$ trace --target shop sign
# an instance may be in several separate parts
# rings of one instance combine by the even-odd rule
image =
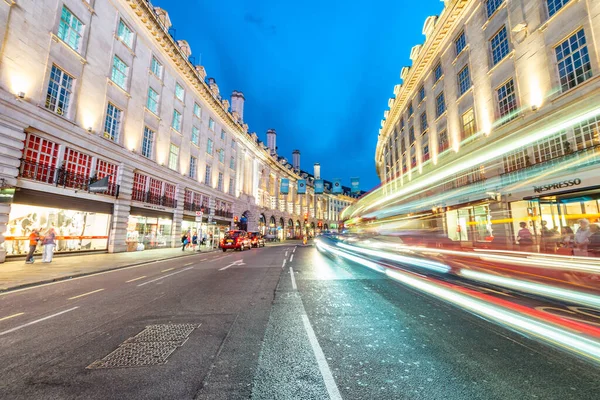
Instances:
[[[142,207],[144,208],[156,210],[166,211],[166,208],[164,207],[153,205],[143,204]]]
[[[542,193],[551,190],[561,189],[576,186],[581,185],[582,180],[578,178],[572,179],[539,186],[534,186],[534,193]]]
[[[2,188],[4,189],[0,189],[0,203],[11,203],[15,193],[15,188]]]
[[[101,179],[97,181],[90,184],[88,190],[89,188],[89,192],[94,193],[100,193],[108,191],[109,187],[109,176],[106,176]]]

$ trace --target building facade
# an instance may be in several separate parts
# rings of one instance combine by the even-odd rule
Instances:
[[[302,176],[299,151],[295,166],[276,153],[276,130],[267,131],[267,146],[244,123],[244,94],[234,90],[229,100],[222,96],[214,79],[207,79],[204,67],[195,64],[189,44],[184,40],[177,40],[169,33],[171,22],[168,13],[144,0],[42,0],[34,2],[17,0],[0,2],[0,152],[0,262],[8,255],[24,254],[27,245],[26,238],[33,228],[57,228],[59,238],[56,251],[105,250],[119,252],[178,245],[182,232],[198,230],[201,235],[215,238],[242,221],[247,229],[268,231],[283,240],[338,225],[331,203],[338,198],[329,191],[316,195],[310,181],[306,195],[299,195],[295,184]],[[279,194],[280,180],[290,179],[290,194]]]
[[[582,216],[597,222],[600,212],[599,202],[600,171],[598,167],[600,140],[600,2],[587,0],[446,0],[441,15],[427,18],[423,27],[424,43],[414,46],[409,54],[413,65],[402,68],[401,83],[396,86],[381,124],[375,160],[382,187],[349,209],[346,216],[370,216],[386,209],[380,216],[409,214],[428,215],[429,227],[443,228],[449,238],[461,241],[480,241],[489,236],[503,237],[512,243],[520,222],[526,222],[531,230],[540,234],[542,220],[548,228],[575,227]]]

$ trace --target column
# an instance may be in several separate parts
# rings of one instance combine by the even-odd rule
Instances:
[[[176,207],[173,214],[173,220],[171,236],[171,247],[176,247],[181,246],[180,238],[182,234],[181,229],[183,217],[184,210],[185,194],[185,187],[180,184],[177,188],[176,197]]]
[[[111,222],[111,226],[108,243],[108,249],[109,253],[125,252],[127,249],[126,239],[127,233],[128,220],[131,208],[131,200],[133,184],[134,167],[121,163],[119,167],[118,179],[119,191],[118,197],[115,201],[113,208],[113,214]]]

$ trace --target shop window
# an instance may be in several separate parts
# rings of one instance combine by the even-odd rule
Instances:
[[[592,147],[600,145],[600,117],[594,117],[590,119],[579,124],[574,127],[574,133],[577,150],[581,150]]]
[[[88,155],[72,149],[70,148],[66,148],[63,160],[63,164],[58,173],[58,184],[67,187],[85,189],[89,183],[90,178],[92,157]]]
[[[22,164],[21,165],[20,176],[25,178],[47,183],[54,183],[58,155],[59,145],[43,138],[28,133],[25,141]]]

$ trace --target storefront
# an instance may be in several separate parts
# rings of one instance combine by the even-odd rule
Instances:
[[[294,224],[292,219],[290,219],[288,220],[287,233],[287,239],[291,239],[294,238]]]
[[[130,215],[128,221],[126,241],[127,245],[127,251],[136,251],[159,248],[167,248],[179,243],[174,237],[172,214],[160,211],[135,207],[131,207]]]
[[[493,235],[492,222],[492,217],[490,211],[489,203],[480,203],[482,204],[467,205],[453,209],[447,210],[445,214],[446,220],[446,233],[449,239],[456,241],[471,242],[473,243],[489,241]]]
[[[110,225],[112,214],[112,204],[94,201],[83,198],[75,198],[23,189],[16,192],[7,224],[4,246],[7,256],[25,255],[29,249],[28,238],[33,229],[39,229],[42,236],[51,228],[55,228],[56,236],[55,253],[64,253],[82,251],[107,251]]]

